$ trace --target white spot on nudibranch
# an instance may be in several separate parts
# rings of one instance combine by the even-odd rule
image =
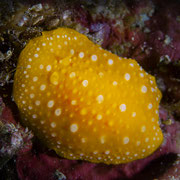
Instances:
[[[152,104],[150,104],[152,103],[148,104],[148,109],[152,109]]]
[[[46,122],[42,120],[42,121],[39,122],[42,124],[44,124]]]
[[[70,129],[70,131],[74,133],[75,132],[78,130],[78,125],[76,124],[71,124]]]
[[[107,155],[111,152],[108,150],[104,152],[106,153],[104,154],[108,154]]]
[[[55,128],[56,127],[56,123],[54,122],[52,122],[51,125],[52,128]]]
[[[113,83],[113,86],[117,86],[118,82],[117,84],[117,81],[113,81],[112,85]]]
[[[147,88],[144,84],[141,88],[141,92],[144,93],[148,92],[147,91]]]
[[[55,110],[55,115],[58,116],[60,116],[62,111],[60,110],[62,109],[58,108]]]
[[[30,98],[34,98],[35,95],[32,93],[31,95],[30,93]]]
[[[35,100],[35,103],[38,107],[40,105],[40,101],[38,99],[36,102]]]
[[[126,111],[126,104],[121,104],[119,107],[120,111],[122,112]]]
[[[38,58],[36,57],[40,56],[38,54],[34,54],[34,57]]]
[[[132,63],[128,64],[132,67],[134,67],[134,64]]]
[[[83,58],[84,56],[84,52],[80,52],[79,55],[80,58]]]
[[[133,112],[132,115],[132,117],[135,117],[136,116],[136,112]]]
[[[41,64],[39,67],[41,69],[45,68],[43,67],[45,66]]]
[[[75,72],[71,72],[69,75],[70,78],[72,78],[76,76],[76,73]]]
[[[81,142],[84,143],[86,142],[86,139],[85,138],[81,138]]]
[[[28,109],[31,110],[32,108],[32,106],[28,106]]]
[[[46,89],[46,85],[42,84],[40,87],[40,90],[43,91]]]
[[[101,120],[102,119],[102,115],[100,114],[99,113],[96,117],[97,120]]]
[[[139,146],[141,142],[139,140],[138,142],[137,140],[136,145]]]
[[[91,58],[92,61],[97,61],[97,56],[96,55],[92,55]]]
[[[51,71],[52,68],[51,65],[47,65],[46,68],[47,71]]]
[[[100,140],[101,144],[104,144],[105,142],[105,137],[103,136],[101,136]]]
[[[77,101],[76,100],[72,100],[71,103],[72,105],[76,105]]]
[[[141,132],[145,132],[146,130],[146,126],[142,126],[141,128]]]
[[[52,137],[56,137],[56,133],[52,133],[51,135]]]
[[[36,75],[34,78],[33,76],[33,80],[35,83],[38,79],[38,77]]]
[[[74,53],[74,49],[71,49],[70,52],[73,56]]]
[[[34,114],[32,116],[33,119],[37,118],[37,116],[38,115]]]
[[[31,65],[27,65],[27,68],[30,69],[31,67]]]
[[[130,143],[129,142],[129,137],[124,137],[123,139],[123,143],[126,144]]]
[[[156,90],[153,88],[151,88],[151,91],[154,92]]]
[[[111,59],[109,59],[108,62],[109,65],[112,65],[113,64],[113,60]]]
[[[99,152],[97,151],[92,152],[95,154],[96,154]]]
[[[86,87],[88,86],[88,80],[83,80],[82,83],[83,86]]]
[[[50,100],[47,105],[49,108],[52,108],[54,104],[54,101],[52,100]]]
[[[98,95],[96,99],[98,103],[102,103],[104,100],[104,96],[102,95]]]
[[[129,81],[130,79],[130,74],[128,73],[127,72],[124,76],[125,80]]]

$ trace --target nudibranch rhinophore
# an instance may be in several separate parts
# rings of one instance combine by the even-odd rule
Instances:
[[[135,160],[147,157],[151,154],[159,147],[163,140],[163,135],[159,125],[159,103],[162,95],[157,86],[154,77],[143,70],[134,59],[130,59],[122,58],[103,49],[91,41],[85,36],[72,29],[66,28],[60,28],[47,32],[43,32],[41,36],[30,40],[20,55],[14,80],[13,95],[20,112],[23,124],[31,128],[38,137],[50,148],[55,150],[58,155],[70,159],[74,159],[86,160],[91,162],[113,164],[126,163]]]

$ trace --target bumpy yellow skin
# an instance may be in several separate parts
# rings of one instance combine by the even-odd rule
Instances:
[[[163,140],[163,135],[159,126],[158,108],[161,97],[161,93],[157,87],[154,77],[144,71],[135,60],[121,58],[101,48],[92,42],[85,36],[71,29],[65,28],[61,28],[47,32],[43,32],[41,37],[35,38],[30,41],[20,55],[15,75],[14,84],[13,95],[22,117],[22,122],[33,130],[36,135],[50,148],[54,149],[59,155],[69,159],[80,159],[98,163],[114,164],[125,163],[135,160],[147,157],[151,154],[159,147]]]

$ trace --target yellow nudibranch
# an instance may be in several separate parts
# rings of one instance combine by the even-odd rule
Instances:
[[[47,32],[43,32],[41,36],[30,40],[20,55],[14,80],[13,95],[20,112],[22,123],[32,129],[37,137],[45,143],[50,148],[55,150],[58,155],[70,159],[78,159],[98,163],[114,164],[125,163],[144,158],[150,155],[159,147],[163,140],[163,135],[159,125],[159,103],[161,99],[161,93],[157,87],[154,77],[143,70],[134,59],[130,59],[122,58],[103,49],[91,41],[85,36],[72,29],[66,28],[60,28]]]

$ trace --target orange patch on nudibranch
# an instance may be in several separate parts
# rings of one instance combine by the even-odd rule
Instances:
[[[158,108],[161,97],[161,93],[157,87],[154,77],[144,71],[135,60],[121,58],[101,48],[92,42],[85,36],[71,29],[65,28],[58,28],[60,29],[42,33],[43,35],[30,41],[20,55],[14,81],[13,95],[22,117],[22,122],[33,130],[38,137],[50,148],[54,149],[59,155],[70,159],[81,159],[93,162],[101,162],[109,164],[115,164],[128,162],[146,157],[152,153],[159,147],[163,140],[163,136],[159,125]]]

